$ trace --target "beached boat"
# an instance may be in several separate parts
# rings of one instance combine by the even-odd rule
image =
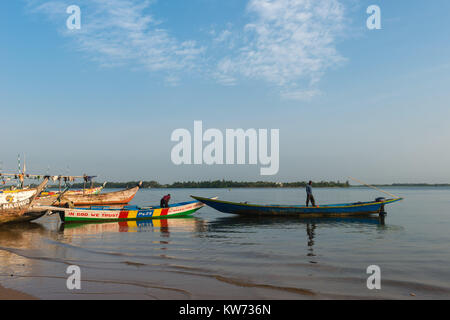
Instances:
[[[45,209],[59,213],[61,220],[65,222],[83,222],[116,221],[137,220],[167,218],[186,216],[192,214],[204,206],[204,204],[198,201],[189,201],[170,205],[169,208],[162,208],[158,206],[150,207],[126,206],[122,208],[115,208],[100,206],[93,206],[89,208],[54,208],[50,207]]]
[[[356,215],[379,214],[384,212],[384,205],[402,200],[402,198],[386,199],[382,198],[378,198],[374,201],[324,205],[313,207],[309,207],[298,205],[263,205],[244,203],[233,202],[194,196],[191,197],[221,212],[228,213],[246,215],[291,215],[311,217],[318,216],[347,216]]]
[[[7,190],[0,190],[0,205],[24,201],[32,196],[36,194],[36,188],[33,188],[29,189]]]
[[[133,199],[140,187],[140,184],[138,186],[124,190],[106,193],[96,194],[68,194],[64,193],[63,195],[57,197],[53,196],[42,197],[38,199],[38,204],[45,206],[65,206],[68,204],[76,206],[90,206],[97,205],[101,206],[114,205],[122,205],[127,204]]]
[[[69,195],[85,195],[98,194],[103,190],[103,186],[100,187],[90,188],[79,190],[69,190],[64,194]],[[51,196],[58,197],[60,194],[60,192],[56,191],[50,191],[46,192],[40,192],[42,193],[38,196],[41,197]]]
[[[32,194],[28,197],[19,201],[17,201],[0,204],[0,223],[19,222],[30,221],[38,218],[45,214],[45,212],[39,211],[40,212],[31,210],[32,206],[35,205],[36,198],[39,193],[44,189],[48,181],[48,178],[45,178],[44,180],[37,188],[33,189]]]

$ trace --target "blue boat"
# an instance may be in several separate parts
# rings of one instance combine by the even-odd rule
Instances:
[[[374,201],[324,205],[312,207],[308,207],[299,205],[263,205],[233,202],[194,196],[191,197],[221,212],[228,213],[246,215],[292,215],[309,217],[322,216],[326,216],[330,217],[337,216],[352,216],[359,215],[384,214],[384,205],[403,200],[403,198],[394,198],[392,199],[378,198]]]

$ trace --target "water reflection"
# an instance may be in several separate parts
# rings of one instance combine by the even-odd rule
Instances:
[[[178,232],[202,232],[205,228],[205,222],[201,219],[190,217],[184,218],[156,219],[143,220],[112,222],[107,223],[103,222],[95,223],[75,223],[61,224],[59,231],[65,235],[73,235],[94,234],[110,232],[160,232],[161,236],[170,237],[170,232],[174,230]]]
[[[0,274],[27,274],[32,273],[33,265],[27,257],[35,255],[33,250],[39,250],[40,240],[44,237],[51,238],[55,238],[56,234],[55,231],[52,231],[39,224],[32,222],[23,223],[0,225]]]
[[[227,217],[219,218],[209,223],[210,228],[217,229],[234,229],[237,227],[258,227],[271,226],[276,228],[279,227],[287,227],[307,225],[336,226],[340,226],[356,228],[366,227],[372,225],[374,226],[385,227],[385,221],[379,217],[373,217],[369,216],[361,217],[329,217],[313,218],[291,217],[284,216],[276,217],[259,216],[253,217],[231,216]]]
[[[308,237],[308,244],[307,242],[308,248],[308,252],[307,256],[311,256],[311,257],[315,256],[314,251],[313,253],[314,240],[315,234],[316,224],[307,224],[306,227],[306,229]]]
[[[305,230],[307,241],[307,257],[315,257],[314,247],[316,239],[316,228],[325,228],[354,229],[363,232],[370,232],[374,230],[385,230],[386,228],[384,217],[373,216],[355,217],[345,217],[313,218],[291,217],[282,216],[276,217],[259,216],[255,217],[232,216],[220,218],[210,222],[208,226],[208,234],[198,234],[199,237],[216,237],[216,233],[226,233],[231,234],[237,232],[251,232],[263,229],[280,229],[280,231],[290,229]]]
[[[41,233],[41,234],[45,231],[45,227],[39,224],[31,222],[25,222],[27,223],[5,224],[0,224],[0,244],[4,245],[11,242],[16,243],[20,243],[20,241],[27,237],[28,234],[33,233]]]

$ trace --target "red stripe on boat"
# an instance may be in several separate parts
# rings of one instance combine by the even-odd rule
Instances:
[[[162,209],[160,216],[166,216],[168,214],[169,208],[166,208]]]
[[[128,211],[121,211],[119,215],[119,219],[126,219],[128,216]]]

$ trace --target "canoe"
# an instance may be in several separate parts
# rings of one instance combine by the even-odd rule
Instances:
[[[298,205],[263,205],[244,203],[240,203],[220,200],[194,196],[191,197],[221,212],[227,213],[247,215],[292,215],[312,217],[317,216],[343,216],[377,214],[384,213],[384,205],[402,200],[402,198],[389,199],[379,198],[374,201],[324,205],[313,207],[309,207]]]
[[[129,189],[106,193],[96,194],[63,194],[60,200],[53,196],[41,197],[38,201],[39,204],[45,206],[65,206],[68,202],[76,206],[89,206],[98,205],[102,206],[113,205],[121,205],[128,204],[133,199],[140,187],[137,186]]]
[[[204,204],[198,201],[189,201],[170,205],[169,208],[162,208],[158,206],[150,207],[126,206],[122,208],[113,208],[106,206],[93,206],[89,208],[53,208],[53,212],[58,212],[62,221],[65,222],[81,222],[120,221],[135,220],[154,219],[169,218],[187,216],[192,214],[204,206]]]
[[[10,202],[8,203],[0,204],[0,223],[20,222],[29,221],[36,219],[46,213],[39,212],[41,213],[32,212],[29,210],[35,205],[36,197],[45,187],[48,181],[48,178],[45,178],[43,182],[35,189],[33,189],[33,193],[29,197],[19,201]]]
[[[97,187],[95,188],[91,188],[80,190],[69,190],[64,194],[69,195],[74,195],[74,194],[78,195],[82,194],[87,195],[94,194],[98,194],[102,191],[103,187]],[[60,192],[49,191],[47,192],[40,192],[42,193],[38,196],[41,197],[52,196],[56,197],[59,196]]]

